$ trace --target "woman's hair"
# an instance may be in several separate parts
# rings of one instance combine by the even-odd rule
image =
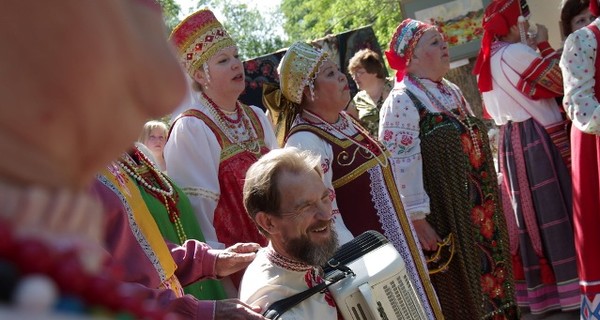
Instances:
[[[562,34],[565,38],[575,30],[571,30],[571,20],[577,15],[589,7],[589,0],[563,0],[561,6],[560,22],[561,30]]]
[[[359,68],[364,68],[366,72],[372,74],[376,74],[378,78],[383,79],[386,75],[385,68],[379,54],[374,51],[370,49],[362,49],[355,53],[353,57],[349,61],[348,69],[351,74],[355,73]]]
[[[153,130],[158,128],[163,130],[165,137],[165,139],[168,133],[168,128],[166,124],[164,122],[155,120],[151,120],[151,121],[146,122],[143,127],[142,131],[138,139],[138,141],[144,144],[149,137],[150,134]]]

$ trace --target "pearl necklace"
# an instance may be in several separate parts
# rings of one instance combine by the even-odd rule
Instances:
[[[120,160],[116,161],[122,169],[126,171],[129,175],[142,184],[143,187],[147,189],[165,196],[170,197],[174,194],[174,190],[172,186],[164,176],[163,174],[157,171],[156,176],[162,181],[160,181],[162,185],[166,186],[167,190],[164,190],[151,184],[145,179],[137,173],[134,167],[138,166],[129,154],[123,154],[122,159],[126,161],[127,165]],[[147,169],[156,171],[151,164]]]
[[[180,218],[180,213],[177,207],[177,203],[173,186],[161,171],[156,168],[142,152],[136,149],[133,156],[126,153],[121,158],[126,162],[117,161],[120,167],[124,169],[127,173],[137,181],[153,196],[164,204],[169,219],[174,226],[181,245],[188,239]],[[145,178],[138,173],[138,170],[147,170],[154,178],[159,186],[158,188],[152,184]],[[135,157],[139,160],[136,162],[133,157]],[[164,189],[160,189],[161,185]]]
[[[230,118],[219,108],[217,104],[204,93],[202,92],[200,96],[205,103],[203,104],[209,108],[207,108],[215,120],[217,125],[229,140],[237,145],[242,149],[251,153],[258,157],[260,156],[260,146],[258,142],[258,136],[255,131],[247,116],[245,116],[239,101],[236,101],[236,105],[237,121]],[[248,139],[244,140],[243,134],[239,134],[237,129],[241,126],[243,132],[248,134]]]
[[[459,98],[455,90],[448,85],[446,80],[442,78],[441,87],[438,89],[444,93],[449,94],[457,106],[458,115],[447,108],[452,106],[448,106],[440,101],[422,82],[419,78],[409,73],[408,76],[409,80],[419,89],[424,92],[431,102],[434,107],[440,112],[445,114],[457,120],[468,132],[471,138],[475,153],[477,157],[481,157],[481,152],[479,144],[480,139],[474,130],[468,113],[463,106],[464,99]],[[464,120],[460,118],[462,114]]]
[[[367,145],[366,146],[362,143],[326,121],[322,118],[316,114],[307,110],[303,110],[303,112],[312,117],[320,121],[329,131],[336,132],[340,134],[357,146],[361,149],[365,151],[380,164],[383,168],[387,167],[389,163],[388,158],[383,149],[379,144],[379,143],[371,138],[369,133],[360,126],[353,126],[364,139]],[[343,113],[338,114],[342,121],[346,121],[348,123],[346,125],[342,124],[342,128],[347,128],[351,126],[351,122],[347,119]],[[379,153],[384,159],[383,163],[379,158],[371,149],[372,148],[376,149]]]

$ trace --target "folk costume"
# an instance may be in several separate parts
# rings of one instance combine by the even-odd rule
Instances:
[[[131,151],[123,155],[116,163],[133,179],[141,194],[163,237],[172,243],[182,245],[189,239],[205,242],[205,240],[190,203],[186,195],[163,173],[150,160],[136,145]],[[227,297],[221,283],[216,280],[206,280],[197,282],[184,287],[184,292],[202,300],[219,300]]]
[[[600,240],[600,236],[596,228],[600,223],[600,200],[599,196],[600,184],[600,120],[598,119],[600,95],[600,61],[597,55],[597,50],[600,39],[600,20],[596,19],[589,25],[574,32],[567,38],[560,63],[564,79],[564,94],[563,106],[569,117],[573,122],[571,133],[573,200],[573,214],[579,278],[581,293],[581,319],[600,319],[598,312],[600,308],[600,258],[598,258],[596,247]],[[595,16],[599,13],[597,0],[591,0],[590,9]]]
[[[390,43],[389,50],[385,52],[390,66],[398,71],[397,77],[403,81],[397,83],[382,106],[379,134],[379,139],[391,154],[395,177],[406,210],[413,220],[425,218],[441,237],[453,240],[450,250],[454,252],[445,272],[438,272],[430,275],[439,298],[445,319],[518,319],[518,313],[514,295],[506,224],[501,209],[496,176],[484,124],[474,116],[458,87],[445,79],[438,82],[418,77],[404,70],[412,58],[414,48],[423,34],[436,27],[416,20],[406,19],[399,26]]]
[[[357,235],[368,230],[377,230],[386,236],[394,245],[405,261],[408,273],[429,319],[442,319],[440,306],[430,281],[424,259],[414,231],[404,211],[392,173],[392,165],[388,159],[389,154],[382,147],[357,121],[342,111],[336,123],[329,123],[308,110],[300,110],[304,88],[308,87],[312,95],[315,77],[328,54],[303,43],[296,43],[290,47],[280,63],[279,69],[281,89],[268,88],[265,95],[265,102],[272,114],[277,115],[277,133],[286,146],[293,146],[303,150],[308,150],[321,157],[321,164],[324,174],[324,182],[334,196],[332,203],[336,228],[342,244],[348,240],[345,234],[351,233]]]
[[[259,306],[266,311],[272,303],[309,289],[323,282],[323,273],[321,268],[311,266],[285,257],[279,254],[270,245],[258,252],[253,262],[249,265],[242,281],[240,292],[240,300],[250,305]],[[332,320],[338,319],[336,306],[331,294],[327,290],[323,293],[317,293],[302,302],[284,313],[282,319],[309,319]]]
[[[271,126],[263,111],[256,107],[243,105],[238,101],[236,111],[232,114],[227,114],[203,92],[196,92],[194,102],[174,120],[165,149],[165,158],[169,175],[181,188],[188,195],[208,244],[215,248],[224,248],[239,242],[255,242],[264,246],[268,243],[245,211],[242,201],[242,190],[246,171],[258,158],[273,148],[278,146]],[[222,49],[236,45],[210,11],[206,9],[194,13],[173,30],[171,38],[179,51],[181,63],[190,75],[200,68],[207,70],[205,62]],[[234,276],[234,285],[240,284],[241,272]]]
[[[500,128],[499,151],[499,166],[503,175],[502,188],[503,206],[509,230],[510,244],[516,283],[517,299],[520,306],[529,307],[533,315],[552,310],[573,310],[578,308],[579,302],[572,220],[571,178],[566,163],[570,157],[564,154],[562,158],[559,149],[568,141],[562,117],[554,97],[562,95],[562,79],[558,63],[559,55],[545,42],[538,44],[541,56],[525,43],[506,43],[499,38],[507,35],[511,26],[519,25],[522,41],[525,30],[522,25],[530,12],[524,0],[496,0],[486,8],[483,20],[484,35],[480,52],[474,72],[478,77],[478,84],[486,109]]]
[[[200,301],[190,295],[185,295],[182,287],[203,279],[216,277],[215,266],[217,255],[207,244],[194,240],[188,240],[181,246],[165,241],[143,198],[142,194],[135,181],[118,162],[113,162],[105,167],[99,174],[91,192],[102,202],[106,212],[106,247],[114,263],[122,268],[120,279],[127,282],[137,283],[152,289],[166,289],[172,291],[168,301],[177,305],[178,314],[194,319],[214,319],[215,301]]]

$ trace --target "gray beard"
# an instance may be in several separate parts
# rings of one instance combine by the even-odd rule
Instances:
[[[312,242],[307,235],[303,235],[299,238],[289,239],[287,243],[287,252],[297,260],[312,266],[322,266],[331,258],[339,246],[337,233],[331,224],[331,236],[325,243],[317,244]]]

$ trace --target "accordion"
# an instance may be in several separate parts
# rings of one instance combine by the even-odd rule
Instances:
[[[327,278],[333,278],[341,272],[337,265],[344,265],[353,271],[354,275],[332,284],[328,288],[332,295],[342,316],[347,320],[358,320],[427,319],[425,312],[406,270],[405,263],[393,245],[380,233],[373,231],[367,231],[340,247],[324,269]]]

